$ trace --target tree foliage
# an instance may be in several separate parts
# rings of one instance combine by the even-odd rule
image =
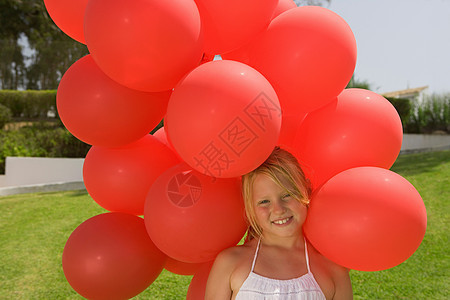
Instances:
[[[5,125],[12,119],[12,114],[11,110],[7,107],[1,104],[0,105],[0,130],[2,130]]]
[[[69,66],[77,60],[88,53],[87,47],[64,34],[51,20],[45,8],[44,1],[28,0],[0,0],[0,55],[2,59],[0,63],[0,89],[56,89],[60,79]]]
[[[370,83],[366,80],[362,80],[354,77],[356,76],[354,74],[351,79],[347,85],[346,88],[358,88],[362,89],[371,90]]]
[[[437,94],[425,95],[424,99],[420,102],[416,101],[411,104],[411,112],[407,120],[405,131],[408,133],[431,133],[438,131],[450,133],[450,93],[446,93],[442,94]]]

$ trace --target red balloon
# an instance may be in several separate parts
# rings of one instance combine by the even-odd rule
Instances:
[[[279,0],[274,12],[272,16],[272,19],[276,17],[282,13],[293,8],[295,8],[297,7],[296,3],[292,0]]]
[[[246,230],[246,222],[244,216],[244,209],[240,189],[240,182],[238,178],[222,179],[211,178],[193,170],[184,163],[182,163],[168,170],[158,178],[150,188],[145,205],[144,218],[147,230],[152,240],[159,249],[172,258],[182,262],[195,263],[200,263],[213,260],[218,253],[224,249],[235,245],[240,241]]]
[[[200,172],[213,177],[236,177],[251,171],[261,164],[271,153],[277,141],[281,123],[281,114],[277,95],[268,81],[259,73],[247,65],[238,62],[222,60],[206,63],[198,67],[190,73],[177,85],[169,101],[165,122],[169,140],[183,160]]]
[[[221,54],[232,50],[244,44],[258,33],[264,30],[268,25],[272,16],[278,0],[267,0],[263,1],[253,0],[230,0],[226,1],[220,0],[195,0],[198,5],[204,28],[205,38],[205,52],[212,54]]]
[[[214,54],[203,53],[202,59],[200,63],[201,64],[203,64],[214,60],[215,56]]]
[[[281,146],[287,150],[286,147],[292,148],[299,126],[305,118],[307,114],[305,113],[300,113],[295,115],[283,114],[282,122],[278,141],[278,145]]]
[[[308,114],[300,126],[294,141],[294,146],[297,157],[311,167],[313,172],[308,175],[316,187],[340,172],[350,168],[364,166],[373,166],[389,169],[395,161],[401,149],[403,132],[400,117],[392,104],[380,95],[370,91],[361,89],[346,89],[338,96],[336,100],[322,108]]]
[[[161,142],[170,148],[171,146],[169,142],[168,141],[164,126],[163,126],[153,133],[153,136]]]
[[[201,34],[201,25],[200,16],[194,0],[136,0],[132,1],[124,0],[91,0],[87,5],[84,24],[86,42],[89,50],[99,67],[110,77],[121,84],[134,89],[151,92],[171,90],[181,78],[200,63],[203,51],[203,40]]]
[[[83,176],[85,185],[87,190],[93,199],[101,206],[109,211],[124,212],[143,216],[145,199],[148,191],[150,187],[160,174],[171,167],[179,163],[179,158],[167,147],[150,135],[147,136],[136,142],[122,147],[112,148],[97,147],[93,146],[89,151],[86,157],[83,168]]]
[[[172,258],[168,257],[165,264],[164,268],[172,273],[180,275],[192,275],[196,273],[199,268],[204,264],[202,263],[188,263],[179,261]]]
[[[391,268],[401,263],[411,256],[419,246],[425,234],[427,221],[426,210],[423,202],[418,192],[407,180],[395,173],[385,169],[373,167],[360,167],[344,171],[335,176],[327,182],[313,195],[304,230],[307,237],[318,251],[331,260],[348,268],[363,271],[377,271]]]
[[[50,16],[57,26],[66,34],[77,41],[81,43],[85,44],[83,28],[84,15],[88,0],[44,0],[45,6]]]
[[[356,63],[356,42],[353,34],[347,23],[337,14],[325,8],[314,6],[307,6],[290,9],[272,20],[268,28],[254,46],[250,58],[249,65],[261,72],[273,85],[278,95],[283,112],[295,113],[312,111],[328,103],[342,91],[352,77]]]
[[[166,257],[153,243],[147,234],[142,218],[124,213],[105,213],[89,219],[76,228],[69,238],[64,248],[62,259],[63,270],[67,280],[74,290],[85,298],[92,299],[128,299],[135,296],[145,290],[159,275],[163,268]]]
[[[221,58],[224,60],[231,60],[239,62],[241,62],[248,65],[250,61],[251,46],[252,48],[253,46],[253,41],[251,41],[243,46],[232,51],[222,54],[221,53]]]
[[[206,286],[210,271],[212,267],[213,263],[214,262],[209,262],[211,263],[206,263],[202,265],[200,269],[197,271],[192,279],[187,292],[186,300],[196,300],[203,299],[205,298],[205,294]]]
[[[86,143],[97,146],[112,147],[125,145],[135,141],[147,135],[161,120],[165,114],[171,91],[155,93],[148,93],[130,89],[117,83],[105,75],[97,66],[89,54],[76,62],[67,70],[60,82],[57,93],[57,108],[61,119],[67,129],[76,137]]]
[[[224,59],[238,61],[246,64],[250,64],[250,56],[253,50],[253,48],[256,42],[264,33],[264,31],[261,31],[255,36],[249,39],[245,44],[240,47],[227,52],[220,55]],[[282,13],[288,10],[297,6],[293,0],[279,0],[271,18],[271,20],[273,19]]]

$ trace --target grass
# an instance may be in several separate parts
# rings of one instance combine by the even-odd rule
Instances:
[[[0,225],[0,235],[1,239],[0,250],[0,299],[84,299],[75,292],[66,281],[63,273],[61,261],[63,248],[72,231],[85,220],[106,211],[97,205],[86,192],[78,191],[67,192],[28,194],[0,197],[0,207],[2,214]],[[145,292],[140,294],[136,299],[184,299],[192,276],[176,275],[164,270],[160,276]]]
[[[70,286],[65,279],[61,265],[61,255],[66,241],[74,229],[81,223],[92,216],[105,212],[84,192],[66,192],[29,194],[0,197],[0,299],[83,299]],[[430,153],[404,155],[399,157],[392,170],[402,175],[414,185],[421,195],[427,208],[428,220],[427,232],[419,249],[405,262],[398,266],[388,270],[377,272],[365,272],[351,271],[355,299],[449,299],[449,279],[448,222],[450,186],[449,182],[450,168],[450,150]],[[184,299],[192,276],[181,276],[164,271],[146,291],[139,295],[134,299]]]
[[[414,185],[423,198],[427,211],[427,231],[420,247],[407,261],[391,269],[378,272],[360,272],[352,271],[351,276],[354,289],[354,299],[450,299],[450,257],[448,247],[449,231],[448,233],[450,184],[450,151],[441,151],[428,153],[404,155],[399,157],[391,170],[401,175]]]

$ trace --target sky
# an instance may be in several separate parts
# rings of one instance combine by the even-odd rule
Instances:
[[[355,36],[357,44],[357,63],[355,71],[355,79],[367,81],[374,92],[381,93],[424,86],[429,86],[426,93],[445,93],[450,92],[450,0],[331,0],[331,4],[326,7],[340,15],[349,25]]]

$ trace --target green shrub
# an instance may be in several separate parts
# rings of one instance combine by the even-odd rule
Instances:
[[[8,90],[0,90],[0,103],[10,109],[14,119],[44,119],[48,118],[48,113],[57,117],[56,100],[56,90],[28,90],[24,91]]]
[[[403,127],[404,129],[409,118],[411,110],[411,102],[409,99],[399,98],[386,97],[387,100],[394,106],[398,113],[402,122]]]
[[[7,107],[1,104],[0,105],[0,130],[2,130],[5,125],[9,122],[10,122],[12,117],[12,113],[10,109]]]
[[[406,123],[405,132],[410,133],[431,133],[435,131],[443,131],[449,133],[450,129],[450,94],[441,94],[443,95],[433,94],[429,96],[425,96],[422,102],[413,103],[410,115]]]
[[[369,81],[364,80],[360,80],[358,79],[353,75],[351,79],[348,83],[346,87],[346,89],[353,88],[358,88],[362,89],[371,90]]]
[[[4,174],[5,168],[5,159],[7,156],[60,157],[85,157],[91,146],[84,143],[75,138],[69,131],[62,127],[58,126],[59,123],[52,124],[42,123],[12,131],[0,131],[0,174]]]

